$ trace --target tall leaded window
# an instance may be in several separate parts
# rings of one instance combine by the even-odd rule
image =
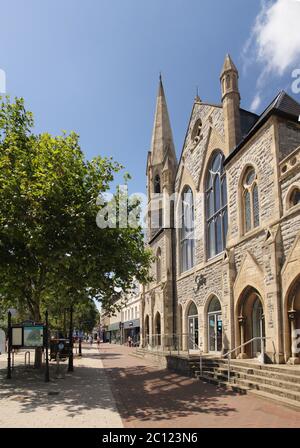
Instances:
[[[160,194],[161,194],[161,185],[160,176],[157,174],[154,178],[154,193],[153,197],[151,201],[152,223],[151,224],[152,229],[159,229],[162,227],[163,223],[163,217],[162,202]]]
[[[181,239],[180,243],[181,255],[181,271],[183,272],[193,267],[194,263],[194,204],[193,195],[192,191],[190,187],[186,187],[182,193],[181,202]]]
[[[259,204],[258,189],[257,176],[255,171],[253,167],[249,167],[246,172],[243,181],[243,200],[244,222],[244,232],[246,233],[255,228],[259,226],[260,219],[259,216]]]
[[[212,159],[208,169],[206,185],[206,207],[207,229],[207,239],[208,259],[220,253],[225,249],[228,224],[227,207],[227,200],[226,179],[225,172],[223,167],[224,157],[221,152],[217,152]]]
[[[156,254],[156,277],[158,284],[161,280],[161,250],[159,247]]]

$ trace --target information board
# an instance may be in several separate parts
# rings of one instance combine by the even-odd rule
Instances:
[[[1,328],[0,331],[0,354],[1,354],[5,353],[6,337],[5,333]]]
[[[44,327],[42,326],[29,326],[27,327],[23,327],[24,329],[24,337],[23,346],[26,347],[41,347],[43,346],[44,334]]]
[[[21,347],[23,342],[23,328],[21,327],[13,327],[12,330],[12,346],[15,347]]]

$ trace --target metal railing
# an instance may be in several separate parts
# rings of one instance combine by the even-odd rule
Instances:
[[[203,369],[202,368],[202,348],[195,342],[194,338],[190,335],[189,342],[192,342],[194,346],[196,346],[199,351],[199,362],[200,376],[202,376]]]
[[[145,347],[152,352],[161,352],[162,354],[177,355],[189,356],[196,354],[191,351],[199,351],[199,359],[200,377],[203,373],[203,354],[202,343],[199,344],[195,337],[190,333],[182,333],[178,334],[158,334],[146,335],[143,340],[143,347]],[[263,337],[259,336],[251,339],[228,351],[224,354],[219,356],[222,358],[227,358],[228,362],[228,382],[230,382],[231,372],[231,355],[235,352],[253,342],[259,340],[261,343],[261,352],[259,356],[263,364],[265,361],[265,340],[272,338],[268,337]],[[272,340],[274,353],[274,358],[276,353],[274,342]]]
[[[232,349],[220,357],[226,358],[227,356],[228,364],[228,382],[230,382],[231,376],[231,354],[235,352],[245,346],[251,343],[256,340],[260,340],[261,342],[261,355],[260,353],[262,365],[263,364],[265,363],[265,350],[264,341],[271,338],[267,337],[262,337],[258,336],[260,337],[255,337]],[[273,342],[273,346],[274,348],[274,344]]]
[[[181,333],[179,334],[171,333],[169,334],[154,334],[145,336],[143,342],[143,346],[147,348],[150,352],[159,352],[163,354],[174,355],[180,356],[181,355],[190,357],[195,355],[194,351],[199,351],[199,357],[200,371],[202,375],[202,359],[203,351],[201,347],[195,337],[190,333]],[[137,346],[137,351],[139,348]]]

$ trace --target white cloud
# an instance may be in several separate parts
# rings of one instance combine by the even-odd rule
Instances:
[[[294,63],[298,62],[300,58],[300,34],[299,30],[300,22],[300,2],[293,0],[278,0],[274,3],[264,4],[261,12],[257,18],[254,30],[254,35],[256,39],[257,51],[257,57],[259,61],[266,64],[266,69],[270,71],[274,71],[281,75]]]
[[[260,94],[256,94],[252,102],[250,107],[251,111],[256,112],[259,107],[261,103],[261,98]]]
[[[259,63],[262,68],[257,83],[257,88],[262,89],[270,75],[282,76],[288,69],[292,70],[300,66],[300,0],[263,0],[260,12],[257,17],[249,38],[244,47],[243,52],[245,63],[244,69],[248,67],[251,62]],[[254,98],[253,102],[256,106],[258,102]]]

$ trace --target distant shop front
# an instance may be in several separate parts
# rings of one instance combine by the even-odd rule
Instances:
[[[123,323],[124,341],[126,344],[130,336],[133,343],[138,343],[140,339],[140,319],[135,319],[133,320],[127,321]]]
[[[120,343],[121,341],[121,335],[120,326],[120,322],[116,322],[109,325],[105,335],[106,341],[106,342],[115,343]]]

